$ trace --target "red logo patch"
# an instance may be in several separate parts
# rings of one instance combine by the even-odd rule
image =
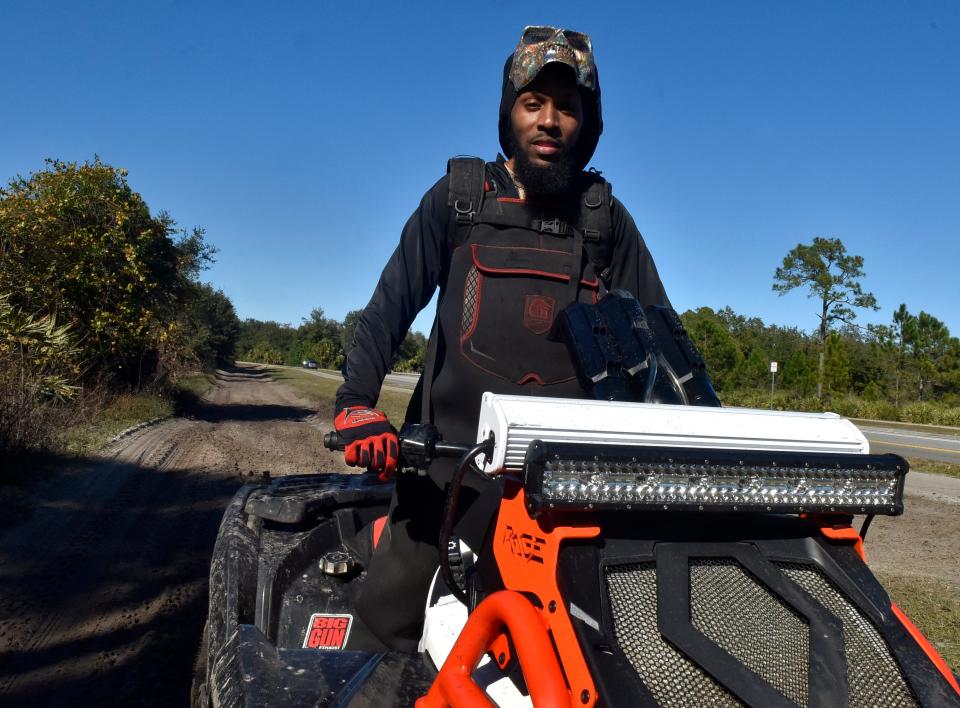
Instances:
[[[302,647],[323,650],[342,650],[347,643],[352,623],[352,616],[343,614],[326,614],[314,613],[311,617]]]
[[[553,323],[556,307],[556,299],[543,295],[527,295],[525,299],[524,312],[524,326],[535,334],[542,335],[549,331]]]

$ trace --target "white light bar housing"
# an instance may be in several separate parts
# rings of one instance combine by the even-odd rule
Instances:
[[[521,473],[529,444],[535,440],[551,443],[577,443],[589,445],[645,446],[824,453],[869,454],[869,443],[860,431],[849,421],[833,413],[800,413],[737,408],[722,408],[499,395],[487,392],[482,397],[477,440],[486,439],[492,431],[495,436],[494,454],[484,468],[487,472]]]

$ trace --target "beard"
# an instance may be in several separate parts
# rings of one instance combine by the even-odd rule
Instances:
[[[514,137],[512,141],[514,169],[514,176],[522,186],[527,197],[536,200],[555,201],[570,195],[580,171],[577,166],[573,154],[567,151],[557,162],[543,165],[532,163],[526,151],[521,148]]]

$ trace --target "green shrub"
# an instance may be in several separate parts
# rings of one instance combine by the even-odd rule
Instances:
[[[188,233],[178,230],[172,218],[163,212],[153,216],[143,198],[128,185],[126,171],[95,160],[77,164],[48,159],[45,169],[24,177],[14,177],[0,192],[0,232],[3,241],[0,260],[0,291],[10,293],[10,303],[29,314],[56,316],[58,324],[70,324],[86,381],[107,376],[138,389],[156,377],[162,361],[183,345],[178,321],[184,308],[184,301],[199,272],[211,261],[213,250],[205,243],[202,228]]]
[[[842,396],[835,396],[826,403],[825,409],[845,417],[857,418],[861,417],[861,408],[859,400],[851,397]]]
[[[76,381],[80,372],[74,338],[69,327],[58,325],[51,315],[37,316],[28,314],[10,304],[9,294],[0,293],[0,456],[45,447],[68,415],[67,401],[76,397],[79,390]]]
[[[887,400],[878,400],[876,401],[867,401],[863,402],[860,413],[857,417],[869,419],[896,421],[898,418],[898,412],[895,406]]]
[[[870,400],[853,396],[833,397],[825,406],[825,409],[836,413],[845,417],[878,420],[897,420],[897,409],[887,401],[879,400]]]
[[[875,402],[883,400],[886,396],[884,389],[877,381],[870,381],[864,388],[861,395],[866,401]]]
[[[729,392],[725,392],[720,396],[723,404],[728,407],[739,407],[761,409],[771,409],[771,404],[769,391],[737,389]],[[806,397],[799,396],[792,392],[776,392],[773,401],[773,409],[780,411],[795,411],[814,412],[823,411],[824,407],[814,396]]]
[[[916,402],[900,408],[900,420],[906,422],[924,424],[936,424],[939,418],[936,408],[933,404],[925,402]]]
[[[938,425],[955,426],[960,426],[960,407],[953,407],[949,408],[941,408],[938,413]]]
[[[786,411],[817,412],[827,411],[836,413],[844,417],[877,420],[884,420],[960,427],[960,407],[949,407],[939,403],[923,402],[912,403],[898,410],[888,400],[875,400],[854,396],[827,396],[822,403],[814,396],[803,397],[789,391],[774,393],[773,410]],[[721,399],[724,406],[763,409],[771,409],[770,392],[740,389],[722,393]]]

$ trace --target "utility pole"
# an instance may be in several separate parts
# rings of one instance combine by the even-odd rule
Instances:
[[[778,370],[778,362],[773,361],[770,362],[771,382],[770,405],[770,409],[773,410],[774,404],[774,398],[775,380],[776,374]]]

